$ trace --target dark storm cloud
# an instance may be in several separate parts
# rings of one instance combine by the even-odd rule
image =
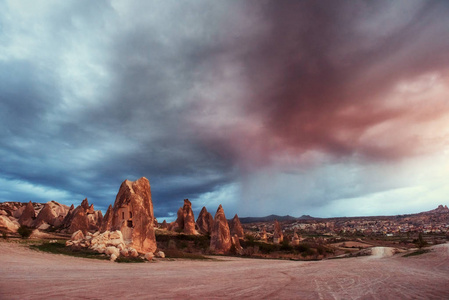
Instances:
[[[99,208],[104,209],[113,202],[121,182],[145,176],[150,180],[156,216],[163,217],[176,212],[185,197],[203,204],[215,197],[238,209],[237,201],[249,207],[247,214],[257,214],[266,210],[252,208],[266,197],[291,199],[278,206],[278,213],[296,201],[324,205],[340,197],[353,197],[377,190],[369,186],[336,190],[342,184],[349,185],[360,176],[347,176],[337,180],[339,172],[345,173],[343,165],[355,156],[361,161],[392,160],[426,151],[426,147],[411,147],[408,143],[394,144],[381,132],[370,133],[382,143],[374,143],[364,135],[378,124],[393,122],[392,129],[400,129],[412,123],[424,123],[447,114],[447,107],[433,100],[433,110],[428,106],[390,102],[391,91],[401,82],[414,82],[427,73],[442,73],[448,62],[449,45],[446,3],[433,1],[376,2],[316,1],[211,2],[207,1],[65,2],[37,4],[15,1],[0,4],[0,80],[0,183],[11,187],[0,192],[1,201],[56,200],[77,204],[86,196]],[[337,159],[337,165],[315,171],[313,175],[302,169],[310,161],[326,164],[334,161],[316,159],[314,152],[323,153]],[[298,199],[293,188],[299,179],[302,198]],[[275,166],[274,176],[257,170]],[[270,184],[277,178],[290,186]],[[405,129],[403,141],[411,142]],[[241,193],[235,190],[240,183],[244,186]]]
[[[351,2],[343,1],[269,1],[260,6],[258,18],[260,26],[264,28],[262,33],[242,41],[240,47],[244,51],[223,62],[217,69],[237,60],[241,62],[241,78],[254,95],[243,100],[244,115],[255,115],[263,130],[255,136],[248,135],[253,144],[260,144],[258,148],[264,162],[284,150],[299,154],[312,150],[323,151],[339,157],[350,156],[356,154],[375,160],[396,159],[415,154],[421,150],[401,144],[384,147],[360,139],[370,128],[388,121],[410,118],[409,122],[421,122],[424,115],[436,118],[448,112],[448,106],[441,106],[437,113],[429,106],[422,111],[422,107],[404,105],[390,107],[385,99],[399,82],[413,79],[422,74],[445,71],[449,60],[449,40],[442,37],[449,35],[449,24],[445,16],[449,10],[448,4],[440,1],[378,1],[374,2],[366,1]],[[232,152],[238,161],[242,154],[239,150]],[[232,135],[223,144],[239,138]],[[277,139],[274,145],[267,141],[271,138]],[[251,159],[251,155],[245,155],[243,159]],[[237,136],[242,134],[236,129]]]

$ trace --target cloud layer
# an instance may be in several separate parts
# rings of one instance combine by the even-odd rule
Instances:
[[[31,3],[18,1],[7,1],[0,5],[0,163],[1,201],[58,201],[76,204],[86,197],[102,210],[113,202],[120,183],[127,178],[133,180],[143,176],[150,179],[157,218],[171,217],[186,197],[192,199],[197,212],[205,204],[212,212],[220,202],[230,214],[259,215],[272,213],[300,215],[306,213],[322,216],[413,212],[431,207],[445,200],[444,180],[447,176],[449,124],[448,82],[449,38],[448,5],[440,1],[360,1],[354,4],[343,1],[265,1],[214,3],[207,1],[186,2],[172,1],[157,2],[89,1]]]

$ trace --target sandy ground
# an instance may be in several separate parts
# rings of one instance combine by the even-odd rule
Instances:
[[[0,242],[0,299],[117,299],[121,298],[142,299],[216,299],[221,298],[278,299],[449,299],[449,244],[436,246],[431,253],[407,258],[397,256],[389,257],[378,256],[310,262],[231,258],[224,258],[220,261],[161,261],[153,263],[135,264],[123,264],[37,252],[14,243]]]

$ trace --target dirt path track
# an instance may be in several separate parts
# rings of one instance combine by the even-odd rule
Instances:
[[[72,299],[76,298],[91,299],[117,299],[121,298],[140,299],[214,299],[222,298],[237,299],[375,299],[449,299],[449,244],[436,246],[433,252],[419,256],[406,258],[399,257],[381,258],[362,257],[358,258],[309,262],[230,258],[225,258],[221,261],[169,261],[140,264],[122,264],[50,254],[33,251],[14,243],[0,242],[0,299]]]

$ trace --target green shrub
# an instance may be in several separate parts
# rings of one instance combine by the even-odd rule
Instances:
[[[23,225],[18,228],[18,232],[21,236],[24,239],[29,238],[33,232],[34,229],[30,228],[31,227],[23,226]]]

